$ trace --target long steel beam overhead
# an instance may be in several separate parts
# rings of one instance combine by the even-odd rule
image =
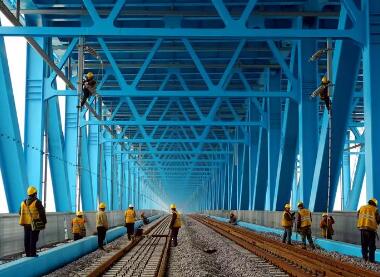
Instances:
[[[200,140],[196,138],[194,139],[180,139],[182,138],[174,139],[161,139],[148,138],[144,139],[103,139],[103,143],[108,141],[115,142],[136,143],[149,143],[147,142],[154,143],[198,143],[201,141]],[[230,139],[232,140],[226,139],[204,139],[206,140],[202,140],[203,143],[207,143],[211,144],[222,143],[222,144],[229,143],[233,144],[240,143],[247,143],[247,141],[245,140],[238,140]]]
[[[121,151],[115,151],[116,153],[131,154],[137,155],[144,154],[149,154],[168,155],[186,155],[197,154],[201,154],[208,155],[206,154],[222,155],[231,154],[234,152],[230,151],[201,151],[181,150],[166,150],[144,151],[128,150],[125,150]]]
[[[136,126],[134,125],[143,126],[265,126],[265,122],[259,121],[214,121],[210,120],[188,121],[158,121],[142,120],[120,121],[100,121],[90,120],[88,121],[81,122],[81,127],[88,125],[105,125],[105,126],[109,125],[130,126]]]

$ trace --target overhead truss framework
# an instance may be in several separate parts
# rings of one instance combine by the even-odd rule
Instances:
[[[111,210],[125,208],[128,202],[144,203],[144,207],[164,208],[169,201],[183,203],[182,208],[213,209],[281,209],[285,202],[303,200],[315,210],[324,210],[326,205],[327,161],[326,149],[327,115],[320,101],[308,97],[326,71],[326,58],[312,65],[307,61],[316,49],[325,47],[326,38],[332,39],[334,47],[333,106],[335,116],[332,124],[340,127],[333,130],[333,181],[331,198],[335,199],[340,171],[344,172],[344,209],[356,209],[365,169],[369,172],[367,192],[380,197],[376,184],[378,177],[373,169],[378,150],[372,143],[378,137],[375,98],[371,88],[377,86],[374,78],[378,63],[369,62],[376,57],[376,41],[370,25],[375,23],[378,4],[368,0],[315,1],[303,0],[207,0],[149,1],[133,0],[98,1],[86,0],[55,1],[37,0],[22,1],[18,11],[14,0],[1,1],[0,8],[16,27],[0,27],[0,36],[25,36],[38,53],[28,46],[27,98],[26,128],[24,146],[18,136],[18,126],[10,121],[0,124],[1,142],[1,168],[4,173],[11,162],[6,158],[12,148],[20,154],[14,162],[21,173],[12,183],[10,174],[3,174],[10,212],[18,209],[18,197],[29,182],[43,184],[44,133],[48,136],[47,143],[57,211],[75,210],[77,171],[79,165],[83,208],[92,210],[98,201],[109,202]],[[97,94],[89,99],[87,106],[80,112],[76,111],[79,57],[81,46],[84,50],[83,63],[84,72],[93,72],[97,83]],[[348,176],[349,156],[359,155],[355,178]],[[65,126],[62,127],[57,97],[66,97]],[[11,119],[15,113],[11,96],[1,102]],[[65,89],[58,88],[57,81],[60,77],[67,84]],[[1,74],[9,81],[9,72],[4,64]],[[359,154],[350,146],[361,142]],[[37,133],[31,129],[32,122],[38,122]],[[342,74],[341,70],[348,66],[352,69]],[[4,88],[12,96],[10,87],[5,84]],[[363,124],[367,130],[361,135]],[[362,159],[367,150],[372,152]]]

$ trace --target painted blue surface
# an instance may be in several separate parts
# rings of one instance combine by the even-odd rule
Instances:
[[[80,240],[58,246],[48,250],[39,253],[39,257],[35,258],[23,258],[1,265],[0,266],[0,276],[5,277],[23,276],[28,277],[40,276],[49,273],[97,249],[97,236],[90,236]],[[106,236],[107,242],[110,242],[123,235],[127,232],[125,227],[117,227],[107,231]],[[135,222],[135,229],[139,228],[142,224],[141,220]],[[157,215],[148,218],[151,222],[161,217]]]
[[[362,258],[361,249],[360,245],[351,244],[343,242],[328,240],[321,238],[317,238],[313,237],[314,243],[323,249],[330,252],[337,252],[341,254]],[[273,233],[279,235],[283,235],[283,230],[259,225],[251,223],[244,222],[242,221],[238,221],[238,225],[240,226],[254,231],[266,233]],[[210,216],[210,217],[219,221],[226,222],[230,219],[215,216]],[[292,236],[292,240],[301,241],[301,237],[297,233],[293,232]],[[376,250],[375,259],[377,262],[380,261],[380,250]]]

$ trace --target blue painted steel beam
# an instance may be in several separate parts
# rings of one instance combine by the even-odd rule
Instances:
[[[17,213],[19,209],[21,201],[23,200],[27,186],[27,177],[22,145],[16,111],[11,82],[6,51],[4,42],[4,38],[0,36],[0,108],[2,115],[0,118],[0,165],[4,187],[8,208],[10,213]]]
[[[356,211],[358,209],[358,205],[360,196],[363,186],[364,177],[366,172],[365,167],[365,156],[363,155],[359,155],[356,166],[355,170],[355,174],[352,183],[352,187],[346,195],[345,197],[347,198],[345,209],[346,210]],[[363,144],[360,148],[360,151],[364,151],[365,147]]]
[[[260,121],[251,121],[253,122],[245,121],[219,121],[208,119],[195,121],[195,120],[190,121],[186,121],[172,120],[173,121],[165,120],[151,120],[137,119],[139,120],[121,121],[107,121],[89,120],[87,121],[81,120],[81,127],[88,125],[109,125],[132,126],[136,126],[134,125],[141,126],[175,126],[179,125],[186,126],[206,126],[206,128],[210,126],[261,126],[265,127],[266,122]]]
[[[350,152],[349,150],[343,152],[342,163],[342,193],[343,193],[342,197],[343,201],[342,206],[344,210],[346,210],[348,199],[349,193],[351,189],[351,167],[349,151]],[[350,133],[351,132],[347,131],[346,140],[344,147],[344,149],[348,149],[350,144],[348,142],[350,138]]]
[[[88,148],[88,140],[87,129],[84,127],[82,127],[81,132],[81,138],[80,136],[81,141],[80,146],[81,146],[80,153],[80,190],[82,203],[83,211],[92,211],[96,210],[95,206],[94,191],[92,187],[92,178],[93,178],[90,165],[89,153]]]

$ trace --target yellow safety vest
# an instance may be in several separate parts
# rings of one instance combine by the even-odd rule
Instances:
[[[300,228],[303,228],[311,226],[311,212],[307,209],[302,209],[298,211],[300,212],[299,213],[301,218],[301,223]]]
[[[359,212],[357,224],[357,228],[361,229],[365,229],[373,231],[377,231],[377,225],[378,227],[375,216],[377,208],[374,206],[367,204],[369,205],[362,206],[359,210]]]
[[[175,213],[177,216],[175,221],[173,225],[173,228],[181,228],[181,217],[179,212],[175,211],[172,212]]]
[[[128,223],[135,223],[135,219],[136,215],[135,211],[131,209],[127,209],[125,213],[125,222]]]
[[[287,220],[285,216],[288,212],[284,211],[283,214],[281,224],[282,227],[291,227],[293,222],[291,221],[293,220]],[[290,213],[289,214],[291,217]]]
[[[98,211],[98,213],[96,215],[96,227],[103,227],[108,228],[108,222],[106,213],[103,211]]]
[[[85,222],[84,218],[82,218],[76,217],[72,219],[72,233],[74,234],[78,234],[83,233],[83,229],[85,229]]]
[[[32,221],[32,219],[35,220],[40,218],[40,216],[37,207],[36,209],[36,205],[37,199],[36,199],[28,206],[26,205],[26,201],[22,201],[21,204],[20,215],[19,220],[19,224],[22,225],[30,225]],[[28,208],[29,206],[29,210]]]

